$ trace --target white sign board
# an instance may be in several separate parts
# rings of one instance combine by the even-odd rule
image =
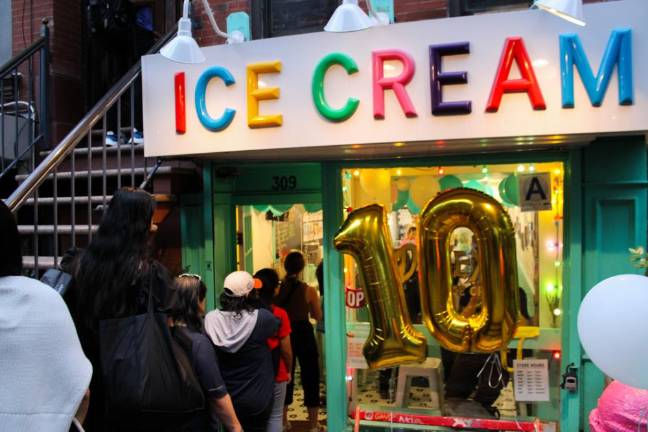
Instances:
[[[483,149],[497,144],[497,139],[524,137],[564,138],[568,134],[627,133],[648,130],[648,10],[645,0],[625,0],[584,5],[585,27],[579,27],[539,10],[531,10],[412,22],[371,28],[364,31],[345,33],[313,33],[204,48],[206,63],[190,65],[175,63],[157,54],[143,57],[143,89],[145,148],[146,156],[211,154],[266,150],[342,147],[352,153],[355,148],[380,144],[402,148],[407,142],[425,142],[432,149],[452,150],[453,140],[478,140]],[[496,84],[503,53],[512,53],[511,41],[521,38],[528,61],[515,60],[503,77],[511,84],[520,83],[518,65],[525,64],[533,71],[543,104],[529,92],[504,92],[496,111],[488,110]],[[576,34],[578,41],[564,46],[581,46],[583,55],[595,74],[588,85],[575,66],[568,68],[573,79],[573,107],[567,107],[562,77],[560,37]],[[336,64],[326,69],[321,80],[325,103],[334,111],[358,102],[351,116],[333,122],[316,106],[313,85],[316,68],[332,53],[342,53],[357,65],[357,73]],[[466,72],[466,84],[443,84],[441,97],[433,98],[431,47],[441,45],[452,54],[438,52],[441,73]],[[608,62],[608,68],[600,68],[605,49],[619,31],[625,32],[624,41],[613,46],[628,48]],[[433,108],[441,102],[470,102],[469,112],[462,108],[456,113],[432,114]],[[591,96],[597,74],[603,74],[609,84],[598,107]],[[400,96],[384,82],[399,75],[403,79],[406,96]],[[379,69],[372,61],[378,54],[383,60]],[[389,60],[389,53],[397,52],[402,60]],[[377,113],[384,97],[384,119]],[[386,79],[374,78],[374,68]],[[621,69],[625,75],[623,80],[617,79]],[[248,117],[261,119],[255,125]]]
[[[549,385],[548,362],[546,359],[524,359],[522,360],[514,360],[514,380],[515,400],[519,402],[541,402],[550,400],[549,393]]]
[[[552,200],[551,177],[550,173],[539,173],[535,174],[518,175],[519,189],[519,199],[521,211],[536,211],[551,210],[552,206]]]
[[[369,334],[369,325],[356,325],[352,331],[347,336],[347,365],[352,368],[359,369],[368,369],[368,365],[363,354],[363,348],[366,340]]]

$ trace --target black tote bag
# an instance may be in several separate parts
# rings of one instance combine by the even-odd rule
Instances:
[[[204,395],[186,353],[171,337],[165,313],[154,312],[152,293],[154,287],[149,283],[147,313],[121,318],[101,320],[99,326],[100,357],[108,411],[112,413],[129,414],[163,413],[172,414],[188,413],[203,409],[205,405]]]

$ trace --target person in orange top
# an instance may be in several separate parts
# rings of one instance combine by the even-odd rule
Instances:
[[[268,267],[257,272],[254,277],[262,282],[262,286],[259,292],[260,297],[265,306],[272,311],[276,318],[280,319],[280,325],[276,334],[268,339],[268,345],[271,351],[275,373],[275,380],[273,406],[267,429],[267,432],[282,432],[284,428],[284,404],[287,386],[291,378],[291,369],[293,362],[293,356],[290,338],[291,328],[287,313],[284,309],[274,305],[274,298],[279,286],[279,277],[276,271]]]

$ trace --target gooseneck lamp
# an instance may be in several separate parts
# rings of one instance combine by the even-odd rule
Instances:
[[[202,63],[206,59],[200,48],[192,35],[191,26],[191,21],[189,18],[189,0],[184,0],[183,5],[183,15],[178,22],[178,31],[176,36],[160,50],[161,55],[175,62],[190,64]],[[215,33],[220,36],[226,38],[228,43],[239,43],[244,41],[244,35],[239,31],[235,31],[229,34],[220,30],[217,24],[207,0],[202,0],[203,5],[212,27]]]

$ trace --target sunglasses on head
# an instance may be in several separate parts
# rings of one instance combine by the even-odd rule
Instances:
[[[183,278],[188,277],[197,279],[198,281],[202,281],[202,277],[201,276],[197,274],[188,273],[184,273],[177,276],[179,278]]]

